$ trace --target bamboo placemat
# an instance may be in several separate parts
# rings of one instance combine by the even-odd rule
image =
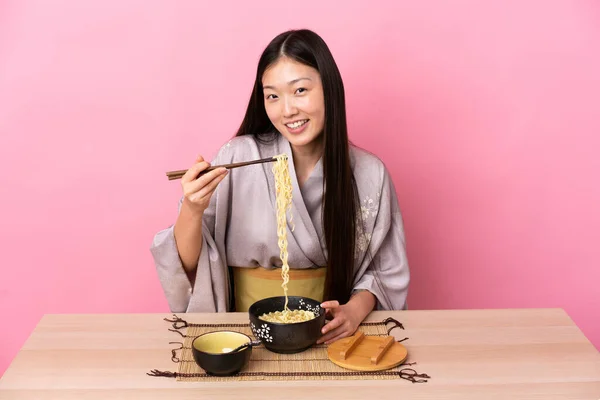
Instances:
[[[172,361],[178,364],[178,371],[174,372],[154,370],[147,374],[153,376],[174,377],[179,381],[224,381],[291,380],[383,380],[404,379],[417,383],[426,382],[430,377],[426,374],[419,374],[414,369],[406,367],[416,364],[406,362],[397,367],[383,371],[354,371],[343,368],[328,360],[326,344],[315,345],[309,349],[300,353],[292,354],[282,354],[271,352],[261,345],[253,348],[251,358],[248,364],[237,375],[226,377],[217,377],[208,374],[195,363],[191,348],[193,339],[201,334],[219,330],[228,330],[240,332],[254,338],[249,324],[232,323],[228,324],[199,324],[189,323],[175,315],[173,320],[165,318],[165,320],[172,323],[174,329],[168,330],[179,333],[184,342],[168,342],[177,346],[172,349]],[[405,329],[401,323],[392,318],[377,322],[363,322],[358,329],[368,336],[384,336],[389,334],[392,329],[397,328]],[[404,337],[400,342],[409,339]],[[180,332],[185,328],[185,333]]]

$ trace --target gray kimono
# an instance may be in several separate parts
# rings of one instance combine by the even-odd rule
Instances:
[[[228,266],[247,267],[281,268],[277,234],[275,190],[272,163],[264,163],[230,170],[213,195],[203,218],[203,239],[194,285],[192,286],[182,266],[174,240],[173,225],[155,234],[151,248],[160,281],[172,312],[223,312],[232,310]],[[364,289],[373,293],[377,299],[377,310],[405,309],[409,278],[409,269],[406,256],[403,223],[393,183],[383,163],[375,156],[351,145],[351,162],[357,184],[360,201],[360,213],[357,217],[357,256],[354,290]],[[317,164],[301,189],[299,188],[289,142],[281,135],[268,144],[259,143],[253,136],[247,135],[234,138],[221,148],[211,164],[216,165],[259,159],[286,153],[293,187],[293,202],[291,210],[295,227],[294,232],[288,231],[288,263],[291,269],[303,269],[325,266],[327,253],[321,219],[323,187],[323,172],[321,159]]]

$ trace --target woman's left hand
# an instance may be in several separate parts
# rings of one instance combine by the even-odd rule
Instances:
[[[326,301],[321,305],[333,318],[332,320],[325,324],[321,331],[323,335],[317,342],[318,344],[322,343],[329,344],[339,339],[352,335],[356,331],[362,320],[357,312],[353,312],[352,305],[350,302],[341,306],[339,302],[334,300],[335,301]]]
[[[316,343],[321,343],[330,344],[345,337],[353,335],[356,331],[361,323],[374,308],[376,303],[376,297],[370,292],[365,290],[357,293],[346,304],[340,305],[338,301],[324,301],[321,305],[333,318],[330,322],[326,323],[322,330],[323,335]]]

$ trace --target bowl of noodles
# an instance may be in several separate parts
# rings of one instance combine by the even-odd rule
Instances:
[[[276,353],[284,353],[288,354],[301,352],[311,347],[321,335],[321,330],[325,322],[326,313],[318,301],[306,297],[292,296],[287,296],[287,308],[286,304],[286,296],[280,296],[262,299],[256,302],[249,308],[250,327],[254,336],[269,350]]]

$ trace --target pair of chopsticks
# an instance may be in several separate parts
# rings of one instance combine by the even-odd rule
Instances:
[[[245,162],[212,166],[201,172],[199,176],[201,176],[206,173],[215,169],[220,168],[224,168],[231,169],[255,164],[271,162],[277,161],[277,157],[271,157],[267,158]],[[181,179],[188,170],[177,170],[175,171],[170,171],[166,173],[168,180],[172,180]]]

